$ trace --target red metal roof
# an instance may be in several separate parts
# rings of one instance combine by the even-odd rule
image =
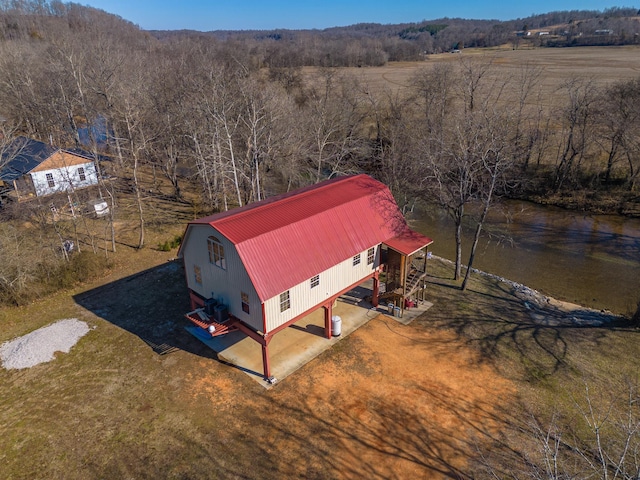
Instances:
[[[264,301],[365,250],[381,243],[408,255],[431,243],[431,239],[409,229],[388,188],[365,174],[334,179],[232,210],[196,220],[189,224],[209,224],[234,243],[260,298]]]

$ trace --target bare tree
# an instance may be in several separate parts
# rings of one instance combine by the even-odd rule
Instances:
[[[481,205],[481,211],[475,221],[475,231],[467,267],[461,289],[466,289],[472,269],[481,232],[488,213],[496,196],[512,187],[514,182],[512,174],[516,162],[508,141],[510,134],[504,126],[508,124],[507,117],[499,115],[491,118],[485,118],[486,124],[480,130],[475,132],[476,137],[472,141],[477,144],[474,148],[480,168],[477,172],[478,178],[475,185],[476,197]]]
[[[640,97],[640,80],[635,80],[617,83],[606,88],[598,103],[598,117],[601,127],[598,131],[597,138],[602,148],[606,152],[607,160],[604,175],[604,181],[607,185],[611,180],[614,168],[618,163],[624,160],[628,160],[628,182],[632,190],[638,168],[637,163],[631,160],[638,157],[638,134],[640,130],[640,114],[637,107]]]
[[[473,203],[480,203],[481,212],[474,218],[475,232],[466,275],[461,288],[466,288],[480,234],[487,214],[500,187],[506,185],[505,178],[514,161],[510,148],[511,129],[512,121],[501,101],[501,95],[507,84],[504,80],[490,77],[490,62],[463,61],[460,66],[460,74],[452,87],[461,92],[461,103],[451,103],[450,112],[451,119],[443,131],[436,132],[435,140],[429,131],[424,132],[421,138],[423,145],[417,171],[421,172],[419,189],[427,200],[436,201],[454,220],[456,245],[455,280],[460,279],[462,264],[462,237],[463,219],[468,218],[467,207]],[[441,72],[432,83],[434,89],[441,90],[450,88],[444,85]]]
[[[132,174],[132,186],[135,197],[138,217],[139,231],[138,248],[143,248],[145,243],[145,220],[143,187],[140,176],[140,166],[147,161],[153,143],[159,132],[153,127],[157,125],[149,119],[152,115],[150,86],[152,81],[146,76],[150,73],[150,69],[146,68],[143,58],[139,55],[131,55],[128,76],[122,78],[117,92],[114,99],[114,111],[117,116],[116,124],[122,137],[118,138],[118,148],[121,156],[122,150],[126,151],[127,159],[131,162],[130,166]]]
[[[592,131],[595,108],[596,90],[592,81],[578,78],[572,78],[563,84],[561,88],[567,96],[567,103],[562,107],[561,118],[563,122],[563,137],[554,179],[554,185],[557,191],[562,187],[567,180],[573,176],[575,168],[579,166],[589,151],[590,144],[593,138]]]
[[[366,115],[360,108],[360,96],[362,90],[357,87],[355,79],[347,80],[339,76],[335,70],[325,69],[320,72],[319,78],[315,80],[316,86],[309,91],[305,105],[307,121],[303,128],[307,130],[309,139],[308,152],[310,163],[314,166],[316,182],[328,177],[349,172],[351,165],[345,162],[360,148],[358,134]]]

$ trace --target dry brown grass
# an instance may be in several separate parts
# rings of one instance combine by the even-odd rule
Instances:
[[[494,450],[518,428],[519,397],[532,402],[551,399],[556,384],[570,385],[573,370],[607,371],[615,360],[611,350],[621,348],[633,339],[609,329],[545,328],[532,322],[527,309],[508,287],[494,280],[475,277],[467,293],[451,288],[450,267],[433,263],[429,300],[435,304],[425,317],[406,327],[387,319],[375,319],[271,390],[266,390],[238,370],[217,362],[214,354],[186,332],[182,313],[189,307],[181,266],[169,260],[176,252],[137,251],[122,246],[118,270],[98,282],[56,295],[24,308],[0,310],[0,343],[62,318],[78,317],[95,328],[72,349],[52,362],[19,371],[0,370],[3,392],[0,411],[0,475],[4,478],[403,478],[464,478],[478,474],[470,460],[492,443]]]
[[[36,305],[2,311],[2,341],[62,318],[77,317],[96,327],[69,352],[54,361],[21,371],[0,371],[4,391],[0,419],[5,428],[0,443],[0,476],[7,478],[86,478],[91,477],[178,478],[376,478],[443,477],[463,475],[474,447],[486,441],[472,431],[496,432],[499,424],[499,397],[508,402],[515,392],[511,382],[498,376],[490,364],[481,362],[478,353],[458,340],[454,332],[402,326],[390,320],[374,320],[321,357],[270,390],[264,390],[240,371],[216,362],[214,354],[185,332],[186,321],[180,316],[188,307],[182,269],[175,263],[166,263],[171,253],[143,251],[126,253],[127,265],[149,270],[120,279],[121,271],[91,290],[89,286],[54,296]]]
[[[537,67],[543,70],[541,81],[545,94],[552,95],[562,83],[572,78],[592,79],[596,85],[605,85],[616,81],[633,79],[640,76],[640,46],[630,46],[614,47],[607,47],[543,48],[513,50],[510,46],[491,49],[465,49],[459,54],[446,53],[429,56],[425,62],[396,62],[381,67],[353,68],[341,69],[345,72],[355,76],[372,89],[397,91],[409,87],[411,78],[419,69],[432,67],[437,64],[450,63],[454,64],[465,58],[482,58],[493,63],[496,77],[506,78],[516,75],[522,68]]]
[[[467,293],[452,288],[451,269],[441,266],[432,272],[429,298],[434,304],[428,315],[406,328],[388,320],[374,320],[271,390],[265,390],[241,372],[218,362],[212,352],[184,331],[188,299],[181,265],[169,261],[177,251],[161,252],[152,248],[182,231],[185,221],[195,214],[187,203],[176,208],[160,194],[150,193],[145,201],[151,222],[146,250],[131,249],[137,237],[134,223],[124,224],[113,270],[106,277],[26,306],[0,310],[0,343],[61,319],[74,317],[87,321],[94,329],[67,354],[27,370],[0,370],[0,426],[0,477],[11,479],[158,478],[451,478],[481,477],[469,460],[491,443],[495,452],[509,452],[517,457],[523,451],[522,414],[526,405],[550,411],[553,403],[578,389],[583,378],[603,383],[611,377],[637,373],[640,343],[636,331],[619,328],[575,328],[539,325],[509,288],[493,280],[475,277]],[[420,63],[357,70],[379,85],[401,86]],[[135,204],[122,202],[122,220],[135,219]],[[526,58],[521,52],[497,51],[496,63],[502,59]],[[555,51],[533,51],[532,57],[546,63],[544,55],[555,55]],[[638,50],[619,49],[628,64]],[[453,54],[426,62],[451,61]],[[564,52],[580,56],[579,49]]]

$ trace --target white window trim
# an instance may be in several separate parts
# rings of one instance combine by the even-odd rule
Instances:
[[[223,270],[226,270],[226,262],[224,246],[218,238],[214,236],[209,236],[207,240],[207,245],[209,257],[209,262],[214,265]]]
[[[291,308],[290,295],[290,291],[288,290],[280,294],[280,312],[282,313],[290,309]]]
[[[373,248],[368,249],[367,254],[367,265],[371,265],[375,263],[375,247],[371,247]]]

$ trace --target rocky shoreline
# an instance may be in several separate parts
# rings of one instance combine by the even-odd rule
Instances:
[[[524,306],[529,312],[531,318],[536,324],[551,326],[588,326],[595,327],[616,324],[629,321],[624,316],[618,315],[606,310],[599,310],[555,299],[527,286],[500,276],[477,269],[472,267],[472,273],[506,284],[512,289],[515,296],[522,301]],[[437,259],[443,262],[453,264],[453,261],[435,255],[431,258]]]

